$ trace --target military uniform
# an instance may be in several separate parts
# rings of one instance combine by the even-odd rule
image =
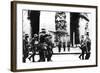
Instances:
[[[28,57],[29,50],[28,49],[29,45],[28,44],[28,40],[27,39],[23,39],[23,62],[26,62],[26,58]]]

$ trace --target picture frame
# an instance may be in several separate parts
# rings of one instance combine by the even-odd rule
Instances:
[[[98,36],[97,25],[98,20],[97,18],[98,10],[97,6],[83,5],[66,4],[54,3],[31,2],[22,1],[12,1],[11,4],[11,71],[15,72],[24,71],[32,71],[43,70],[62,69],[76,68],[91,67],[96,67],[98,64],[98,53],[97,44],[98,39],[97,34]],[[33,45],[33,40],[35,39],[35,42]],[[51,41],[52,39],[51,46],[49,41]],[[85,43],[85,48],[83,48],[83,46]],[[41,37],[44,35],[45,32],[45,37]],[[39,39],[37,39],[34,38],[36,37]],[[43,50],[42,48],[43,46]],[[34,49],[35,47],[35,51]]]

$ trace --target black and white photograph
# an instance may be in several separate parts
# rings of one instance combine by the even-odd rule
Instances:
[[[36,3],[31,4],[25,3],[19,3],[17,4],[16,5],[16,29],[17,37],[16,41],[17,45],[16,52],[16,69],[34,69],[53,68],[66,67],[64,68],[72,67],[93,66],[91,65],[96,66],[97,62],[97,41],[96,43],[97,37],[97,30],[96,32],[97,26],[96,7],[88,6],[73,6],[69,5],[64,6],[59,4],[56,5],[52,4],[40,4]]]
[[[23,29],[23,63],[32,62],[44,62],[49,61],[51,62],[60,61],[62,57],[63,58],[67,57],[65,58],[67,59],[62,59],[63,60],[61,61],[66,61],[71,59],[69,58],[70,56],[72,60],[79,60],[77,59],[84,60],[89,60],[91,57],[91,36],[89,35],[91,31],[89,31],[89,26],[92,26],[89,23],[91,15],[91,13],[79,12],[72,12],[54,11],[41,11],[27,10],[23,10],[23,23],[22,21]],[[36,55],[36,59],[35,57]]]

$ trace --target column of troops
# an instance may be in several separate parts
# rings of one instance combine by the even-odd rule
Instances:
[[[39,59],[38,62],[43,62],[47,60],[47,61],[51,61],[51,58],[53,53],[52,49],[54,45],[53,46],[52,40],[51,42],[52,36],[50,34],[46,34],[46,32],[44,31],[39,34],[40,35],[34,34],[34,36],[30,41],[29,43],[28,38],[29,37],[28,34],[25,34],[25,38],[23,40],[23,62],[25,63],[26,62],[26,58],[28,58],[28,59],[33,61],[31,62],[35,62],[35,55],[39,55]]]

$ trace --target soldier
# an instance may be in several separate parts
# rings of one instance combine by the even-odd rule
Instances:
[[[81,56],[83,61],[84,60],[84,56],[86,52],[86,42],[84,41],[81,45],[80,49],[81,49],[82,52],[79,57],[81,60]]]
[[[62,42],[60,40],[58,44],[58,48],[59,54],[61,52]]]
[[[46,30],[44,29],[42,29],[42,32],[40,34],[40,39],[38,48],[39,54],[40,57],[39,62],[44,61],[45,61],[45,51],[47,48],[46,39],[45,41],[46,35]]]
[[[80,44],[82,44],[84,40],[84,35],[82,35],[81,38]]]
[[[86,54],[85,58],[87,61],[90,57],[91,52],[90,54],[91,46],[91,41],[89,37],[89,34],[87,34],[86,37],[85,41],[86,39]]]
[[[44,43],[45,41],[46,34],[46,30],[44,29],[43,28],[41,33],[40,31],[40,43]]]
[[[68,51],[70,51],[70,41],[68,39],[67,44]]]
[[[29,38],[28,34],[25,34],[25,39],[23,39],[23,61],[25,64],[26,60],[26,59],[28,56],[29,51],[28,50],[29,45],[28,42],[28,36]]]
[[[65,53],[66,47],[66,42],[63,42],[63,47]]]
[[[50,35],[48,35],[46,40],[47,46],[47,54],[46,58],[47,56],[47,61],[51,61],[51,58],[53,53],[52,49],[54,45],[53,46],[52,40],[51,42],[52,36]]]
[[[34,36],[31,41],[31,48],[32,54],[28,59],[30,60],[32,57],[32,62],[35,62],[34,55],[35,57],[36,53],[38,42],[38,35],[36,34],[34,34]]]
[[[70,50],[70,37],[71,36],[67,35],[67,46],[69,52]]]
[[[84,59],[84,55],[86,50],[86,46],[84,38],[84,35],[82,35],[81,38],[81,42],[80,43],[81,47],[80,48],[82,52],[79,57],[81,60],[81,57],[83,61]]]
[[[45,42],[43,43],[39,43],[38,49],[40,58],[39,61],[40,62],[44,62],[46,57],[47,44]]]
[[[81,47],[80,48],[82,50],[82,52],[79,57],[81,59],[82,56],[82,60],[86,59],[87,58],[89,57],[89,52],[88,52],[88,45],[87,45],[88,44],[88,40],[91,40],[88,37],[86,37],[86,39],[84,40],[84,36],[83,35],[81,40]],[[86,56],[85,56],[86,53]],[[86,35],[87,36],[87,35]]]

